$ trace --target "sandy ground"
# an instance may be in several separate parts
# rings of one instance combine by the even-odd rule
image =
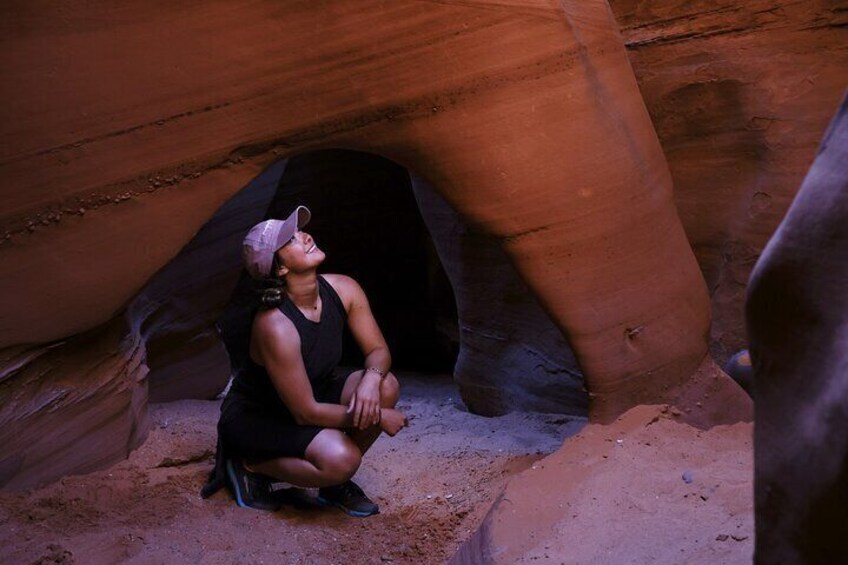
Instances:
[[[411,426],[394,438],[381,438],[367,455],[355,479],[381,506],[381,515],[363,519],[351,518],[332,508],[298,509],[287,507],[273,513],[238,508],[225,490],[206,501],[197,495],[212,465],[219,402],[185,401],[150,406],[154,426],[146,443],[127,460],[103,472],[65,478],[58,483],[30,492],[0,495],[0,564],[136,563],[443,563],[474,532],[510,476],[528,468],[586,424],[557,415],[514,413],[496,419],[470,415],[459,402],[455,387],[448,378],[400,375],[403,390],[400,406],[410,416]]]
[[[588,425],[556,451],[510,481],[470,543],[463,546],[458,563],[544,563],[571,564],[730,565],[752,563],[754,532],[752,476],[752,424],[743,422],[700,430],[682,422],[682,413],[667,406],[637,406],[609,425]]]
[[[465,540],[457,562],[604,564],[750,563],[753,550],[752,439],[750,422],[699,430],[679,421],[682,414],[666,406],[638,406],[607,427],[555,415],[516,412],[496,419],[470,415],[460,402],[449,378],[400,374],[403,391],[400,406],[410,417],[412,425],[395,438],[381,438],[367,455],[356,479],[381,506],[381,515],[363,519],[351,518],[332,508],[286,508],[274,513],[238,508],[225,490],[204,501],[198,494],[211,466],[219,402],[185,401],[151,406],[153,429],[147,442],[126,461],[103,472],[71,477],[33,492],[0,494],[0,564],[199,563],[443,563],[452,557]]]

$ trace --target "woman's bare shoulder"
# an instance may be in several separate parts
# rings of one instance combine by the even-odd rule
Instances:
[[[321,276],[328,282],[335,287],[338,285],[343,286],[347,286],[354,285],[358,286],[358,284],[352,277],[342,274],[322,274]]]
[[[260,341],[267,339],[282,339],[287,342],[295,340],[299,343],[300,337],[295,326],[290,319],[277,308],[272,308],[257,313],[254,319],[252,329],[252,336]]]
[[[356,280],[349,276],[341,274],[322,274],[321,276],[330,284],[342,300],[346,307],[359,295],[363,294],[363,290]]]

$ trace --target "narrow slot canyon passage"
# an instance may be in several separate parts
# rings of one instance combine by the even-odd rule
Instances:
[[[848,0],[465,2],[72,2],[5,2],[0,180],[0,564],[136,563],[631,564],[848,563],[848,234]],[[370,436],[325,432],[338,451],[298,476],[316,486],[353,477],[382,513],[354,520],[335,508],[284,506],[274,513],[241,508],[226,490],[200,495],[216,461],[217,427],[234,375],[263,377],[261,369],[243,373],[256,297],[242,263],[244,234],[260,221],[287,216],[298,203],[312,208],[311,231],[328,257],[318,272],[351,275],[363,286],[390,347],[408,427],[379,440],[358,464]],[[305,258],[302,300],[283,304],[288,314],[317,318],[333,292],[313,293],[315,256],[305,238],[281,255]],[[342,407],[314,404],[302,393],[298,421],[349,426]],[[364,367],[357,347],[349,338],[339,373]],[[263,439],[252,421],[231,437]],[[382,422],[393,432],[404,418],[386,411]],[[336,387],[314,385],[324,399],[340,399]],[[272,385],[247,400],[278,400]],[[288,461],[261,467],[283,476]],[[333,308],[337,338],[344,309]]]

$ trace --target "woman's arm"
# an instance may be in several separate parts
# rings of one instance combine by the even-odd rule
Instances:
[[[295,327],[289,319],[277,309],[259,313],[254,321],[251,337],[251,345],[257,361],[264,365],[278,394],[290,411],[299,425],[310,425],[334,428],[346,428],[353,427],[353,418],[347,407],[341,405],[316,402],[302,359],[300,337]]]
[[[351,400],[350,408],[353,414],[354,427],[363,428],[380,423],[380,386],[382,378],[388,371],[391,365],[391,356],[385,340],[373,315],[364,291],[354,279],[343,275],[326,275],[326,278],[336,290],[342,300],[348,315],[347,322],[351,333],[365,356],[364,366],[365,372]]]

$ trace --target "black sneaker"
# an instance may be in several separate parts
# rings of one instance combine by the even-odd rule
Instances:
[[[307,509],[324,506],[318,502],[317,497],[311,495],[308,489],[293,486],[281,488],[274,488],[275,485],[272,485],[271,491],[271,497],[282,505],[288,505],[300,509]]]
[[[321,504],[328,505],[334,505],[349,515],[357,517],[366,517],[379,513],[379,507],[365,495],[361,488],[352,481],[348,481],[340,485],[330,487],[326,487],[319,489],[319,495],[317,499]]]
[[[271,495],[271,481],[263,476],[246,470],[240,461],[228,460],[226,464],[227,475],[229,480],[229,484],[238,506],[252,508],[260,510],[278,511],[282,503]]]

